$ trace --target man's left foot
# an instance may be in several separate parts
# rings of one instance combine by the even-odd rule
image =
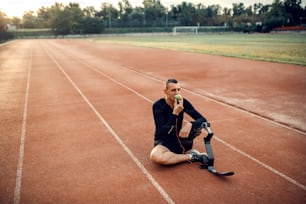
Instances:
[[[195,150],[192,150],[191,155],[190,161],[193,162],[201,162],[199,163],[206,165],[204,164],[208,164],[208,158],[206,153],[201,153]]]

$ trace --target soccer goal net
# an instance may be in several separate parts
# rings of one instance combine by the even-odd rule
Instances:
[[[198,33],[198,26],[175,26],[177,27],[173,27],[173,35],[182,34],[193,34],[197,35]]]
[[[177,35],[181,34],[188,35],[196,35],[200,33],[207,33],[212,32],[210,33],[224,32],[228,32],[229,30],[229,26],[225,24],[226,25],[220,26],[179,26],[173,27],[173,35]]]

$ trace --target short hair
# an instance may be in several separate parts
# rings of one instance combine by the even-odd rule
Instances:
[[[177,84],[178,82],[176,79],[172,78],[170,80],[169,78],[166,82],[166,88],[168,88],[168,84],[170,83],[174,83]]]

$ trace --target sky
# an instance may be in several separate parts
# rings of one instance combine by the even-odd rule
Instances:
[[[24,12],[31,10],[35,12],[40,8],[44,6],[44,7],[48,7],[53,6],[55,2],[62,3],[66,5],[71,2],[79,3],[82,8],[89,6],[94,6],[98,10],[103,2],[110,3],[114,6],[117,7],[119,0],[0,0],[0,10],[6,14],[9,17],[17,16],[17,17],[21,18]],[[219,4],[222,7],[226,7],[231,8],[233,3],[240,3],[238,2],[244,3],[245,6],[253,5],[254,3],[271,4],[274,0],[160,0],[161,4],[165,6],[170,8],[171,5],[177,5],[184,1],[189,2],[195,4],[201,3],[207,6],[215,4]],[[130,4],[134,7],[138,6],[142,6],[143,0],[129,0]],[[306,0],[302,0],[302,5],[305,5]]]

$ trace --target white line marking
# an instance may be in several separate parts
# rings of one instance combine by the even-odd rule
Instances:
[[[221,139],[217,137],[215,137],[216,140],[233,150],[239,153],[255,162],[260,165],[267,169],[283,178],[288,181],[294,184],[304,190],[306,190],[306,186],[289,177],[273,168],[266,164],[253,157],[246,153],[231,145]]]
[[[241,107],[232,105],[221,100],[215,99],[214,97],[210,97],[209,94],[204,95],[199,93],[194,92],[193,90],[185,89],[183,90],[197,96],[202,97],[217,103],[219,104],[240,112],[256,118],[261,119],[265,121],[284,128],[299,133],[303,135],[306,135],[306,132],[296,129],[287,125],[285,125],[280,122],[274,121],[276,120],[269,119],[265,117],[247,110]]]
[[[28,66],[27,82],[26,89],[25,102],[24,107],[22,124],[21,131],[21,138],[19,152],[18,164],[17,169],[16,180],[14,196],[14,204],[19,204],[20,200],[21,186],[22,176],[24,157],[24,149],[25,145],[26,129],[27,118],[28,106],[28,101],[30,85],[31,76],[32,60],[32,48],[31,46],[30,54],[30,58]]]
[[[49,52],[47,52],[48,55],[57,66],[62,72],[68,80],[81,96],[100,120],[106,127],[113,136],[122,147],[132,159],[148,179],[168,203],[173,204],[175,203],[166,192],[158,183],[145,167],[142,164],[132,152],[125,144],[107,122],[100,114],[85,95],[83,93],[73,81],[54,58],[54,57],[49,54]],[[123,86],[127,89],[129,87]],[[139,93],[136,95],[141,96]],[[117,81],[113,79],[112,79],[112,81]],[[122,85],[124,85],[119,82],[118,83]],[[136,93],[138,92],[134,91],[132,92]],[[141,97],[145,99],[147,98],[145,97]],[[130,89],[129,89],[129,90],[133,91]]]

